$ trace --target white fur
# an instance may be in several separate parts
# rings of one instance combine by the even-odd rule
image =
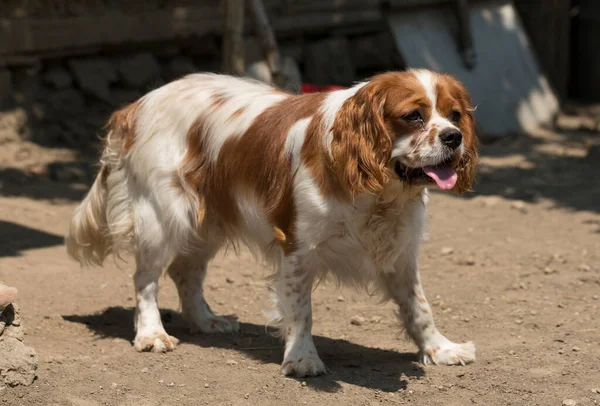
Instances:
[[[118,154],[120,145],[110,142],[104,155],[111,170],[106,185],[96,182],[74,217],[67,242],[70,254],[82,262],[101,263],[111,244],[119,245],[136,254],[137,270],[134,278],[137,298],[135,348],[141,351],[171,351],[178,341],[166,333],[160,319],[157,303],[158,279],[165,267],[178,286],[184,316],[194,331],[235,331],[238,323],[212,314],[204,298],[202,288],[207,263],[221,246],[218,230],[214,230],[214,241],[197,241],[195,218],[198,207],[193,193],[175,189],[173,184],[186,151],[186,137],[195,120],[201,115],[205,123],[206,153],[214,163],[220,158],[219,151],[228,138],[241,136],[261,112],[291,96],[273,91],[270,87],[250,81],[223,76],[197,74],[169,84],[146,95],[138,112],[135,145],[128,154]],[[296,122],[288,132],[285,147],[293,162],[293,195],[296,211],[295,222],[296,252],[286,256],[278,246],[272,249],[273,229],[259,200],[246,191],[237,193],[236,198],[242,221],[237,230],[238,239],[255,250],[264,252],[280,268],[275,286],[278,322],[287,343],[281,373],[303,375],[322,374],[326,369],[317,354],[310,332],[312,324],[310,298],[313,280],[332,274],[341,282],[357,286],[374,285],[386,297],[396,301],[410,336],[416,341],[425,362],[448,364],[469,362],[474,359],[474,346],[451,343],[435,329],[429,305],[417,301],[411,291],[422,293],[418,271],[417,256],[424,229],[427,195],[424,189],[396,182],[379,197],[360,195],[351,203],[340,202],[332,196],[324,196],[299,157],[312,116]],[[327,134],[341,105],[365,83],[361,83],[349,89],[330,93],[319,108]],[[427,81],[427,73],[416,73],[430,96],[435,86]],[[227,101],[213,108],[214,95],[226,95]],[[243,108],[243,113],[231,117],[238,108]]]

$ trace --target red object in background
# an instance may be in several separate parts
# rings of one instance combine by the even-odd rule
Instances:
[[[302,93],[310,93],[328,91],[344,89],[345,88],[341,86],[329,85],[315,85],[311,84],[303,83],[301,89]]]

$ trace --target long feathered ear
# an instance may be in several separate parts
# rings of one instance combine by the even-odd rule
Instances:
[[[465,149],[456,169],[458,177],[457,183],[454,190],[460,194],[472,191],[472,186],[474,182],[475,178],[478,161],[478,139],[476,133],[475,122],[473,114],[473,108],[468,93],[464,90],[466,96],[462,101],[464,104],[463,109],[466,113],[464,119],[465,123],[461,127],[461,131],[463,135],[463,141]]]
[[[389,178],[385,168],[391,156],[392,146],[392,140],[386,128],[383,116],[383,108],[385,101],[385,93],[366,85],[357,91],[355,95],[346,100],[338,112],[332,127],[332,137],[331,148],[333,169],[342,185],[348,192],[350,198],[362,193],[375,194],[382,192]]]

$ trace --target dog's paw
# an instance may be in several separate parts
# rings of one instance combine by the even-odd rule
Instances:
[[[228,333],[237,332],[239,329],[239,323],[232,318],[224,317],[214,315],[197,322],[190,324],[190,330],[193,334],[198,332],[205,333]]]
[[[297,377],[316,376],[326,373],[326,368],[324,364],[318,356],[312,356],[296,359],[284,360],[281,367],[281,374],[288,376],[293,375]]]
[[[179,342],[178,339],[163,332],[156,332],[158,333],[146,334],[137,334],[134,340],[134,349],[139,352],[151,352],[162,353],[172,351],[174,350]]]
[[[447,365],[465,365],[475,361],[476,357],[475,343],[469,342],[459,344],[448,341],[433,348],[427,348],[421,353],[422,363],[426,364]]]

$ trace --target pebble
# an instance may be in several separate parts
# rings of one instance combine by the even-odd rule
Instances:
[[[234,282],[234,280],[228,277],[226,279],[227,284],[228,283],[233,284]]]
[[[523,320],[521,319],[517,319],[516,318],[515,323],[519,325],[523,323]]]
[[[302,387],[306,387],[307,385],[306,381],[303,381],[301,384]]]
[[[172,382],[166,385],[169,387],[173,387],[176,385],[174,384],[176,383]]]
[[[161,384],[164,383],[164,379],[161,379],[157,382]]]
[[[564,354],[564,350],[560,349],[559,351],[558,349],[558,354],[562,354],[560,355]]]
[[[346,301],[344,300],[346,299],[342,296],[338,296],[337,301],[342,302]]]
[[[140,371],[143,373],[147,373],[148,372],[148,368],[146,367],[145,367]]]
[[[543,273],[544,271],[544,274],[548,275],[552,274],[557,273],[557,270],[549,267],[545,267],[547,268],[544,268]]]
[[[440,252],[441,252],[442,255],[451,255],[454,251],[452,247],[443,247]]]
[[[238,365],[238,362],[234,360],[228,360],[225,362],[229,365],[233,366]]]
[[[114,382],[112,384],[111,382],[111,387],[112,389],[116,389],[118,386],[118,384]]]
[[[510,205],[511,208],[517,210],[518,210],[522,213],[527,213],[527,211],[526,204],[522,201],[513,201]]]
[[[600,386],[599,388],[595,388],[591,389],[592,392],[598,394],[600,394]]]
[[[562,403],[563,406],[575,406],[577,404],[575,400],[569,399],[564,399]]]
[[[580,350],[580,348],[576,346],[574,346],[573,348],[572,346],[572,351],[577,352],[581,351]]]
[[[360,326],[364,324],[365,322],[365,318],[361,316],[353,316],[351,319],[350,323],[353,325]]]
[[[581,264],[579,267],[579,270],[582,271],[587,272],[591,271],[591,267],[589,265],[585,264]]]
[[[373,323],[380,323],[382,319],[382,317],[380,316],[371,316],[373,317],[369,320]]]
[[[209,388],[209,384],[207,383],[205,383],[204,386],[205,388]]]

